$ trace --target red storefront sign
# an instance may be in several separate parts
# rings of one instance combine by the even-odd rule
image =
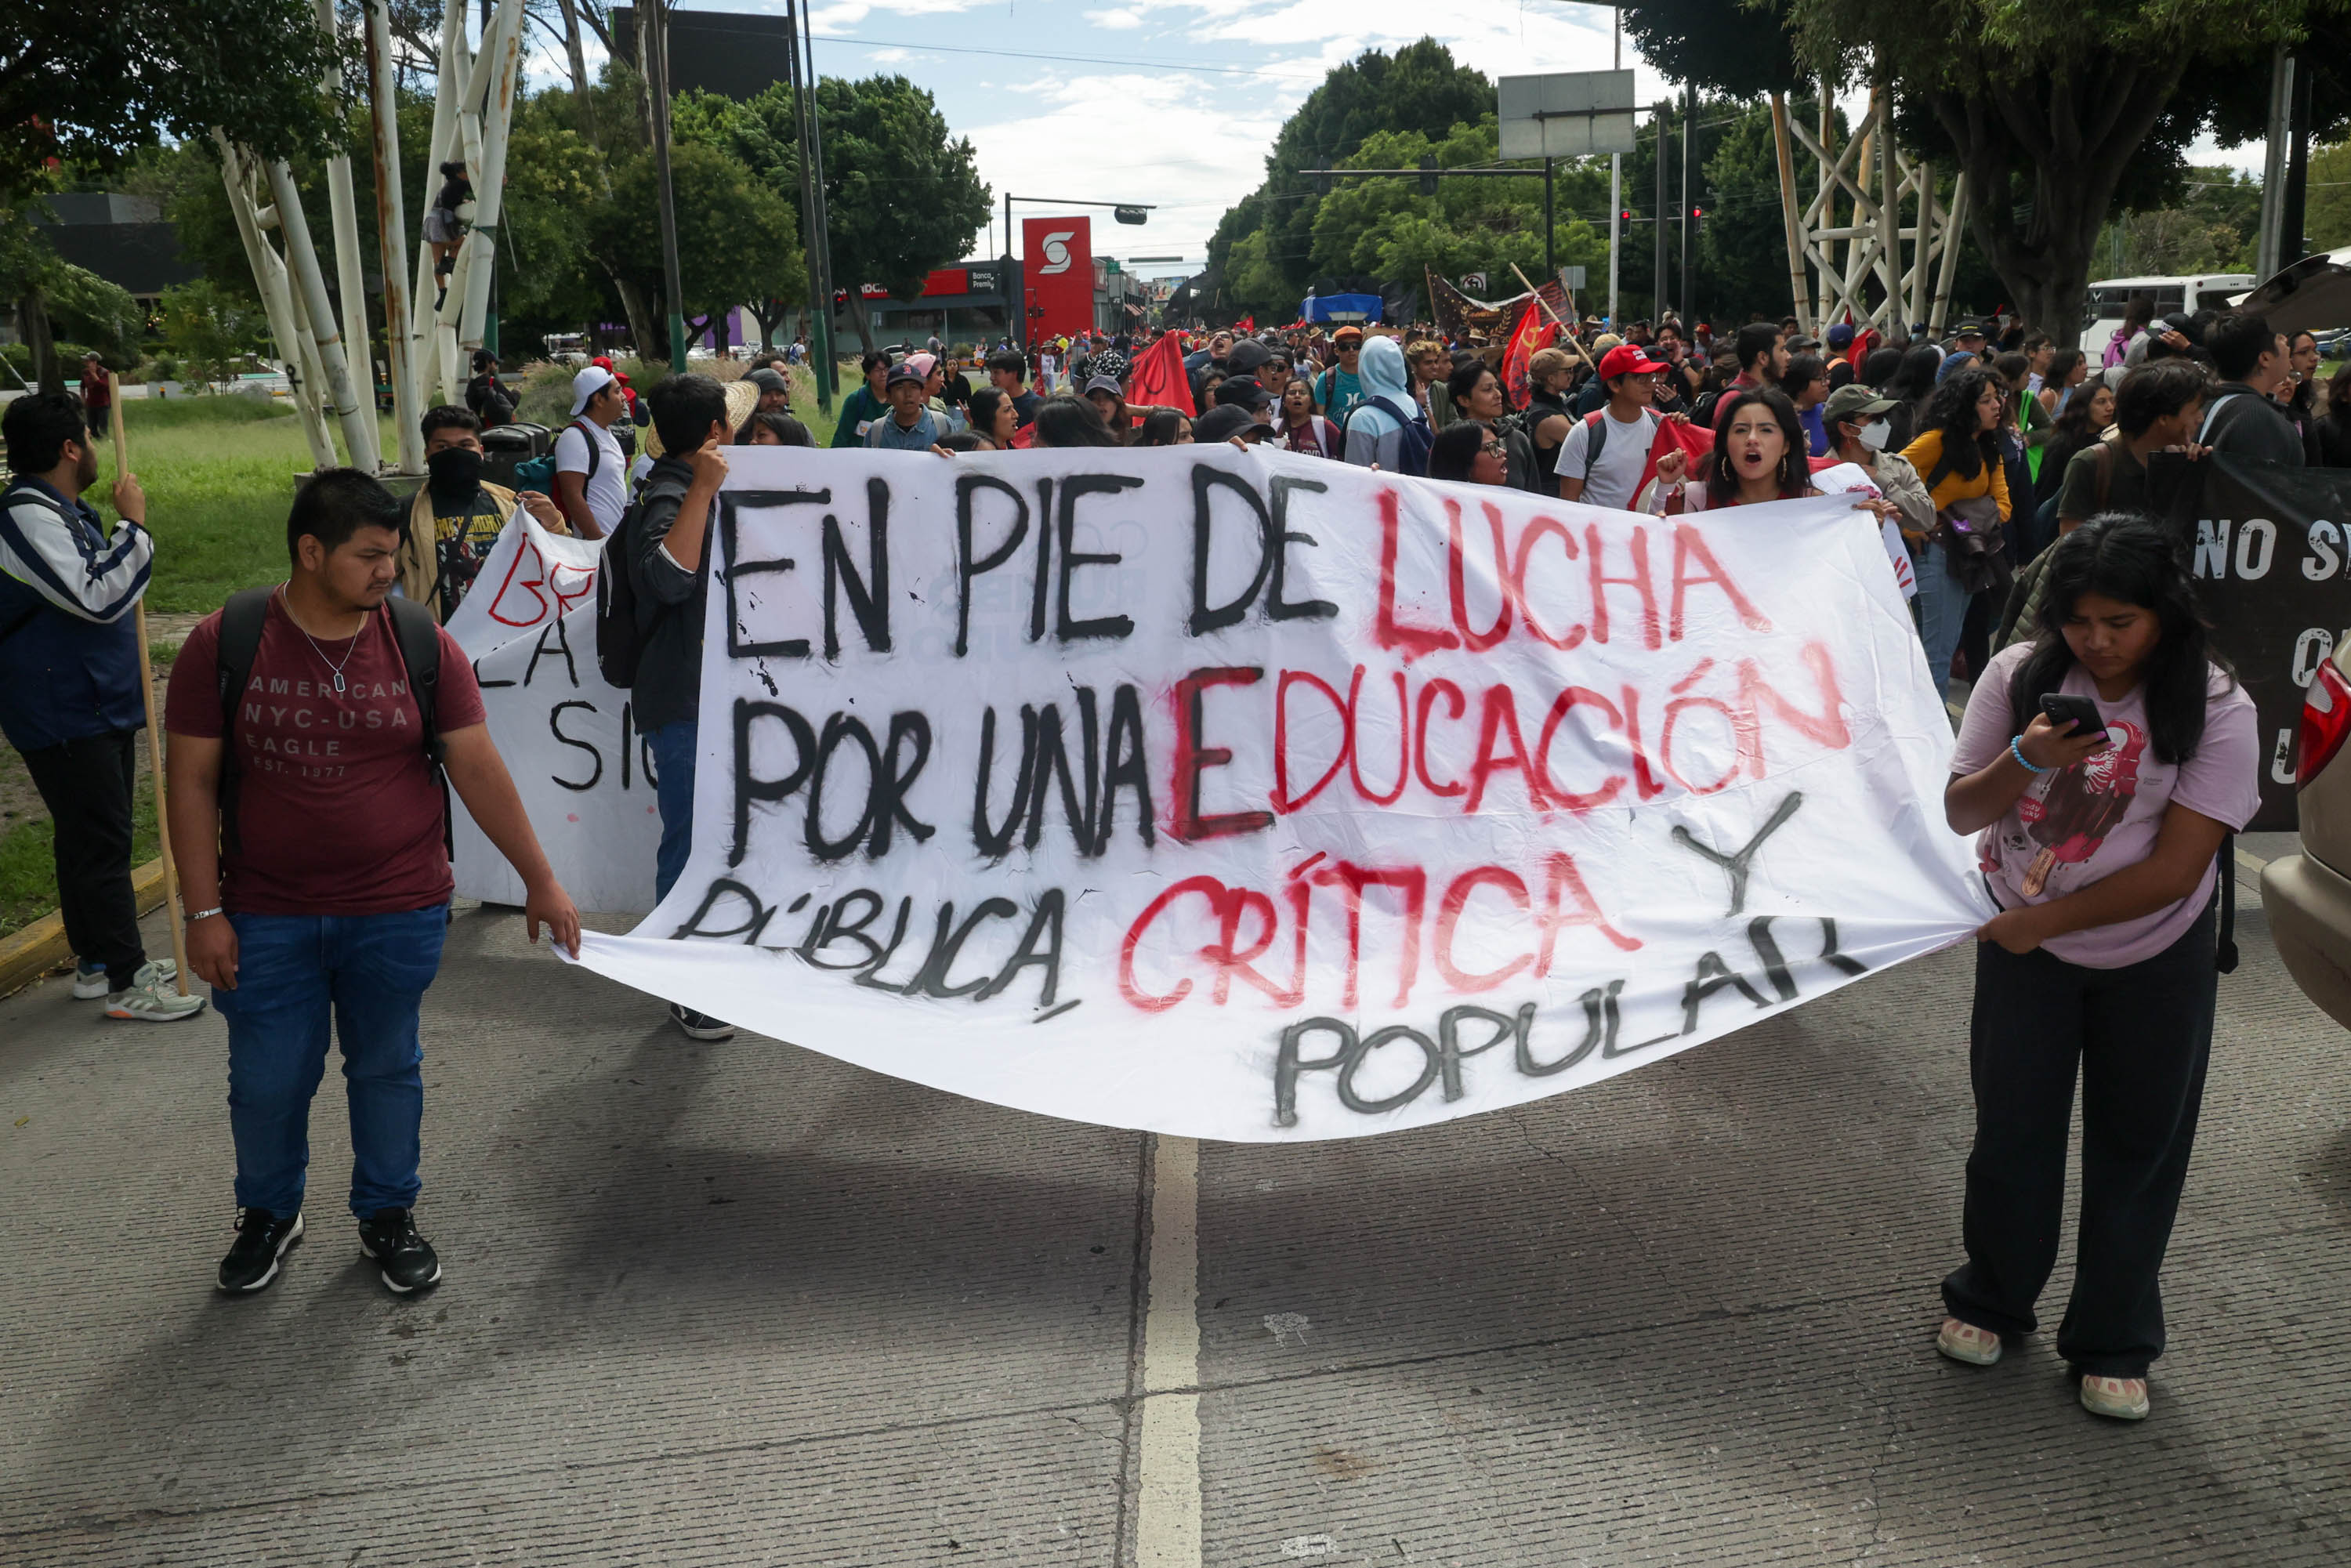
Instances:
[[[1082,333],[1093,328],[1093,268],[1088,217],[1023,218],[1023,267],[1029,336],[1033,339]]]

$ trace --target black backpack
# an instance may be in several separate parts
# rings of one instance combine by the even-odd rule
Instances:
[[[217,693],[223,718],[221,768],[218,796],[224,835],[234,845],[238,830],[235,804],[236,749],[231,742],[240,700],[249,681],[266,622],[269,600],[277,590],[266,587],[245,590],[232,595],[222,611],[217,644]],[[384,601],[392,621],[395,639],[420,716],[423,748],[437,779],[445,754],[435,723],[440,653],[440,624],[431,609],[422,602],[396,596]]]
[[[606,682],[618,690],[632,687],[649,630],[639,612],[639,601],[629,568],[632,544],[645,497],[642,487],[605,541],[597,578],[596,595],[595,650],[598,667]]]

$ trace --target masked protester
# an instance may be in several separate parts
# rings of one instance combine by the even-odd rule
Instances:
[[[408,524],[395,557],[401,595],[426,604],[445,625],[470,589],[518,503],[551,534],[568,535],[570,529],[549,497],[535,492],[517,493],[481,478],[486,454],[480,438],[481,422],[472,412],[453,404],[430,409],[422,420],[428,478],[410,504]]]

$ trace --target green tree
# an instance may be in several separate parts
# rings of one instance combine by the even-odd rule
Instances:
[[[2309,162],[2305,230],[2310,249],[2320,252],[2351,245],[2351,141],[2314,148]]]
[[[789,85],[778,82],[753,99],[738,101],[699,91],[683,94],[673,103],[672,119],[674,141],[695,141],[727,155],[769,189],[795,214],[799,208],[799,154]],[[763,294],[747,295],[742,300],[760,325],[762,343],[772,347],[776,330],[789,309],[807,301],[809,291],[803,248],[796,237],[789,268],[774,276],[775,287]]]
[[[876,76],[855,81],[824,78],[817,93],[832,277],[856,300],[861,284],[879,285],[902,300],[917,299],[930,271],[964,257],[990,213],[991,192],[978,176],[969,140],[953,136],[931,93],[901,76]],[[852,313],[865,349],[872,349],[869,312],[853,307]]]
[[[691,332],[702,331],[715,316],[745,300],[789,292],[801,271],[797,225],[791,210],[775,192],[733,159],[699,142],[681,141],[673,145],[671,162],[680,261],[681,312]],[[650,154],[640,153],[615,172],[611,198],[599,201],[586,213],[583,225],[585,250],[616,284],[627,281],[657,305],[664,300],[664,279],[656,198],[656,172]],[[639,338],[639,353],[667,350],[665,340]],[[667,314],[656,308],[654,321]]]
[[[207,277],[165,290],[161,300],[164,340],[179,360],[182,377],[193,392],[210,392],[214,383],[232,380],[266,343],[266,318],[248,297],[235,292]]]
[[[1209,273],[1218,283],[1215,303],[1225,312],[1288,315],[1315,281],[1315,229],[1322,201],[1305,169],[1337,166],[1359,152],[1368,139],[1382,131],[1415,131],[1435,142],[1448,137],[1457,125],[1474,125],[1495,111],[1495,86],[1480,71],[1458,64],[1446,46],[1426,37],[1390,55],[1373,49],[1331,70],[1282,126],[1269,154],[1264,183],[1223,215],[1208,246]],[[1265,237],[1237,257],[1236,246],[1261,233]]]
[[[1471,270],[1489,273],[1496,293],[1519,291],[1513,268],[1539,278],[1545,265],[1541,183],[1535,179],[1482,177],[1439,180],[1435,196],[1420,194],[1416,179],[1384,177],[1337,183],[1318,204],[1309,235],[1311,269],[1315,277],[1371,279],[1384,284],[1419,287],[1427,273],[1451,277]],[[1490,110],[1434,139],[1419,130],[1375,131],[1344,161],[1350,167],[1418,167],[1422,157],[1432,157],[1439,168],[1489,167],[1497,162],[1498,124]],[[1553,245],[1560,263],[1605,269],[1605,226],[1595,226],[1579,209],[1606,210],[1606,165],[1562,164],[1555,172]],[[1292,297],[1278,304],[1284,315],[1299,304]],[[1270,247],[1270,230],[1251,238]]]
[[[230,125],[246,144],[272,158],[325,146],[336,133],[336,120],[320,86],[330,47],[308,0],[125,0],[95,8],[52,0],[23,0],[0,10],[0,206],[22,222],[26,201],[55,188],[60,162],[98,172],[112,168],[135,148],[205,135],[213,125]],[[23,247],[48,250],[38,235],[19,235],[7,261],[11,292],[44,389],[63,387],[53,348],[50,287],[59,286],[84,307],[101,299],[87,283],[30,256]]]
[[[2351,36],[2343,0],[2077,0],[2074,5],[2023,6],[1999,0],[1959,0],[1942,5],[1885,5],[1874,0],[1758,0],[1734,16],[1701,0],[1634,0],[1626,22],[1647,58],[1668,75],[1729,91],[1791,90],[1802,75],[1834,82],[1882,81],[1894,90],[1899,139],[1914,150],[1965,169],[1970,183],[1970,234],[2026,319],[2064,336],[2077,323],[2100,226],[2116,206],[2145,210],[2175,201],[2186,178],[2185,149],[2206,131],[2230,145],[2259,133],[2272,47],[2292,46],[2314,67],[2314,116],[2322,130],[2340,125],[2351,109],[2351,82],[2342,65]],[[1733,38],[1769,21],[1783,34],[1784,51],[1767,49],[1762,37]]]

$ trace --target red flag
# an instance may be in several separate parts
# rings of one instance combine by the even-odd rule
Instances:
[[[1530,360],[1534,350],[1541,306],[1531,297],[1509,340],[1503,362],[1503,381],[1511,406],[1523,411],[1531,402]]]
[[[1236,324],[1235,330],[1245,333],[1253,332],[1255,329],[1253,311]]]
[[[1183,362],[1180,343],[1173,334],[1164,336],[1132,362],[1127,386],[1128,402],[1138,404],[1176,408],[1190,417],[1195,412],[1188,377]]]
[[[1695,483],[1701,456],[1712,450],[1714,440],[1713,432],[1702,424],[1661,418],[1642,475],[1635,487],[1635,499],[1655,476],[1659,459],[1668,452],[1679,449],[1687,455],[1689,477]]]

